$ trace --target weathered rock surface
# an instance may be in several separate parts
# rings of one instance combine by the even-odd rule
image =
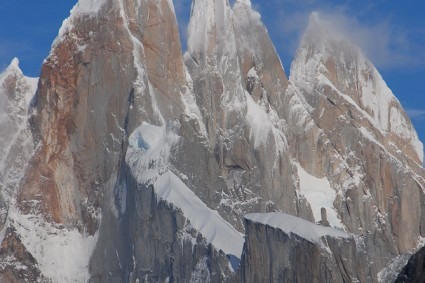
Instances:
[[[224,253],[219,251],[205,240],[202,234],[193,227],[188,219],[183,216],[179,208],[159,198],[155,191],[153,186],[146,187],[137,183],[128,167],[123,166],[118,177],[119,188],[126,191],[126,210],[119,214],[118,220],[112,215],[108,215],[109,211],[103,213],[107,218],[116,220],[104,224],[100,227],[98,243],[93,253],[90,264],[90,282],[151,282],[225,282],[232,274],[228,259]]]
[[[185,60],[190,77],[190,83],[200,118],[200,132],[204,137],[189,148],[183,147],[181,151],[186,157],[179,155],[177,159],[183,174],[188,176],[193,175],[187,182],[200,198],[212,208],[216,208],[223,217],[242,232],[243,228],[243,216],[250,212],[265,212],[277,210],[306,217],[311,217],[311,211],[308,205],[297,197],[296,169],[291,157],[287,140],[288,131],[283,115],[284,94],[288,85],[288,81],[282,66],[258,13],[252,10],[246,2],[237,1],[232,9],[226,0],[194,2],[188,30],[188,50],[185,55]],[[201,166],[193,167],[193,156],[202,156]],[[191,156],[193,151],[204,152]],[[190,136],[200,136],[196,132]]]
[[[302,219],[288,215],[276,213],[268,214],[249,214],[245,220],[246,240],[241,265],[241,274],[242,282],[371,282],[367,261],[367,255],[357,243],[356,239],[352,236],[339,230],[316,225]]]
[[[323,21],[314,14],[292,66],[289,80],[258,13],[253,10],[248,0],[237,1],[232,8],[227,0],[193,0],[186,52],[183,56],[172,0],[80,0],[61,29],[43,66],[36,95],[30,108],[22,102],[22,93],[33,92],[20,71],[2,82],[7,97],[16,97],[17,112],[0,121],[0,125],[8,134],[0,137],[13,145],[14,132],[22,132],[26,143],[17,143],[19,148],[2,151],[1,177],[10,176],[7,189],[11,197],[4,204],[0,271],[9,281],[42,280],[61,282],[245,282],[281,281],[320,282],[376,282],[380,271],[394,259],[415,249],[425,232],[424,179],[422,146],[407,116],[374,67],[356,47],[340,36],[334,36]],[[324,229],[332,232],[315,239],[273,226],[267,221],[244,220],[245,214],[253,213],[282,212],[331,227],[327,228],[308,223],[310,230]],[[236,272],[244,241],[242,232],[247,238],[240,270]],[[24,154],[16,164],[2,155]],[[30,114],[31,136],[27,122],[27,109]],[[6,105],[0,95],[0,111]],[[295,268],[307,265],[312,268]]]
[[[425,282],[425,248],[423,247],[412,256],[396,278],[395,282],[399,283],[416,282],[416,283]]]

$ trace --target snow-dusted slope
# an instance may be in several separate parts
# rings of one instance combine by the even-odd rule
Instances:
[[[25,77],[19,67],[19,61],[16,57],[7,68],[0,76],[0,127],[1,131],[0,140],[0,188],[2,188],[2,194],[7,195],[8,199],[15,192],[33,149],[32,138],[29,128],[28,119],[29,104],[36,91],[38,79],[34,78]]]
[[[316,223],[322,221],[321,211],[323,208],[326,209],[327,216],[327,220],[330,226],[337,228],[344,229],[344,225],[340,222],[342,221],[338,218],[338,211],[334,208],[334,203],[336,199],[336,192],[331,186],[328,179],[326,177],[322,178],[318,178],[313,176],[309,174],[297,163],[298,174],[300,181],[300,193],[306,198],[310,205],[313,213],[314,218]]]
[[[44,220],[40,215],[26,215],[19,212],[16,208],[12,208],[9,213],[8,220],[20,236],[22,243],[26,250],[30,253],[37,263],[36,267],[40,270],[43,276],[54,282],[86,282],[90,279],[89,264],[90,259],[97,240],[97,234],[91,236],[82,234],[76,229],[67,229]],[[15,258],[16,261],[21,260]]]

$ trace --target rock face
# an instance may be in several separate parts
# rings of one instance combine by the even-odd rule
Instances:
[[[187,163],[180,167],[185,175],[193,174],[197,177],[188,180],[189,185],[209,207],[217,208],[221,215],[243,232],[243,215],[252,211],[271,211],[277,209],[296,215],[304,206],[298,201],[292,175],[293,167],[285,134],[285,121],[278,116],[276,110],[280,105],[280,94],[284,92],[288,83],[282,67],[257,13],[251,10],[248,5],[237,2],[232,10],[226,0],[194,2],[189,28],[188,48],[185,59],[194,93],[194,99],[200,115],[201,132],[205,141],[200,140],[190,147],[206,153],[188,153],[190,148],[183,148],[182,152],[189,158],[179,157],[177,161]],[[201,165],[193,169],[193,159],[202,156]],[[256,42],[252,47],[250,41]],[[197,135],[195,131],[191,136]]]
[[[366,252],[358,252],[362,249],[357,246],[357,242],[354,237],[339,230],[323,227],[293,216],[277,213],[248,215],[245,221],[246,239],[241,265],[241,274],[242,282],[368,282],[372,280],[369,273],[367,262],[363,259],[367,257]]]
[[[153,186],[146,187],[137,183],[131,173],[130,168],[122,168],[119,178],[120,189],[125,190],[127,198],[125,211],[120,213],[120,217],[113,222],[106,223],[99,228],[100,236],[90,262],[90,282],[137,282],[142,279],[146,282],[224,282],[232,276],[233,270],[224,252],[218,250],[207,241],[183,214],[180,209],[163,200],[156,194]],[[105,263],[105,256],[110,259]]]
[[[409,260],[405,267],[402,270],[398,276],[395,282],[400,283],[415,282],[419,283],[420,282],[424,282],[425,280],[425,261],[424,263],[425,255],[425,248],[422,248],[414,254]]]
[[[34,83],[23,76],[14,62],[1,77],[0,101],[2,140],[11,145],[1,149],[2,223],[0,259],[0,272],[8,281],[101,282],[255,282],[269,281],[336,282],[346,281],[377,282],[379,272],[393,260],[414,250],[425,232],[424,181],[422,146],[406,114],[377,71],[360,50],[328,27],[326,22],[314,14],[292,66],[289,80],[258,13],[253,10],[249,1],[236,1],[232,8],[227,0],[193,0],[186,53],[182,54],[174,8],[171,0],[80,0],[64,23],[42,68],[37,90],[30,107],[23,97],[35,93]],[[300,223],[310,229],[301,234],[286,228],[287,223]],[[271,224],[268,212],[281,212],[276,217],[277,225]],[[307,265],[309,273],[294,267]]]

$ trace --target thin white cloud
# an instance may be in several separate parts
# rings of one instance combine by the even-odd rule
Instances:
[[[397,68],[399,67],[425,65],[425,59],[422,52],[418,52],[417,47],[409,38],[409,33],[393,25],[390,20],[386,19],[372,24],[365,24],[361,22],[355,17],[349,16],[342,11],[336,12],[325,11],[321,13],[321,16],[330,21],[336,29],[356,44],[360,46],[374,64],[381,68]]]
[[[277,48],[283,57],[289,58],[294,55],[303,32],[308,24],[308,18],[312,11],[319,11],[322,17],[332,22],[335,27],[361,48],[376,66],[380,69],[408,68],[425,67],[425,40],[419,40],[425,37],[425,30],[416,30],[402,26],[392,21],[390,15],[385,16],[381,15],[374,17],[374,10],[379,9],[380,5],[385,5],[385,0],[369,1],[361,0],[329,1],[307,0],[251,0],[253,7],[262,14],[270,32],[274,37]],[[175,9],[179,23],[180,31],[184,47],[187,39],[187,28],[192,0],[174,0]]]
[[[425,31],[404,27],[393,22],[390,15],[374,17],[373,10],[379,8],[379,4],[383,5],[384,0],[371,2],[346,0],[342,3],[334,1],[300,0],[271,0],[266,2],[251,0],[261,6],[260,10],[263,14],[267,13],[278,19],[274,24],[269,24],[268,28],[275,36],[283,47],[277,47],[289,57],[293,55],[298,47],[300,38],[308,23],[308,18],[312,11],[319,11],[322,17],[332,22],[335,27],[361,48],[379,69],[388,69],[404,67],[425,67],[425,40],[417,40],[425,37]]]
[[[421,109],[406,109],[406,113],[411,117],[409,118],[419,120],[425,119],[425,110]]]

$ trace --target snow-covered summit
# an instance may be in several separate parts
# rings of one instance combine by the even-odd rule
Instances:
[[[69,17],[64,20],[57,36],[52,45],[52,49],[57,46],[59,42],[63,40],[65,34],[69,33],[72,29],[74,27],[75,21],[79,18],[83,16],[94,16],[98,14],[101,9],[105,4],[109,0],[79,0],[71,10]]]
[[[20,62],[18,58],[16,57],[14,58],[13,58],[9,66],[7,67],[6,72],[8,72],[9,70],[9,72],[13,70],[14,71],[19,72],[17,73],[22,73],[22,72],[19,66]]]
[[[0,84],[3,84],[5,79],[10,76],[19,77],[23,76],[23,73],[19,66],[19,59],[15,57],[12,60],[8,67],[0,74]]]
[[[20,61],[15,56],[12,60],[8,67],[0,74],[0,110],[2,110],[2,106],[4,106],[6,102],[5,103],[6,96],[16,96],[12,99],[18,100],[24,98],[25,105],[28,107],[29,103],[36,91],[38,80],[38,78],[34,78],[25,76],[19,66]]]
[[[312,94],[316,88],[326,86],[340,93],[340,97],[361,111],[374,127],[380,130],[384,136],[391,135],[402,144],[409,144],[414,153],[410,155],[422,163],[423,159],[423,145],[419,140],[410,120],[397,99],[389,88],[376,68],[358,47],[330,21],[324,19],[318,12],[313,12],[310,17],[310,22],[304,34],[294,61],[291,66],[290,80],[305,93]]]

